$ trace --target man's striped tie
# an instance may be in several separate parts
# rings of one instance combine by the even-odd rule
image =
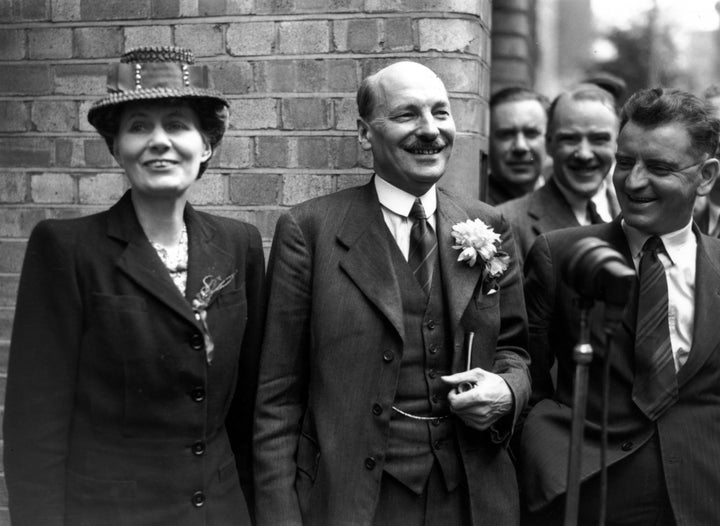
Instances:
[[[660,237],[654,236],[646,240],[640,262],[638,307],[635,338],[635,377],[632,397],[638,407],[652,420],[657,419],[678,397],[678,386],[670,339],[668,320],[668,293],[664,267],[658,256],[658,252],[665,251]]]
[[[429,223],[422,204],[418,197],[412,206],[409,217],[415,221],[411,228],[408,262],[412,271],[427,296],[429,296],[435,259],[435,253],[437,249],[437,241],[435,233],[432,227]]]

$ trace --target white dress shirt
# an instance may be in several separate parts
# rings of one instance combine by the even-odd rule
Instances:
[[[692,345],[694,324],[697,240],[692,230],[692,221],[680,230],[660,236],[665,248],[666,253],[660,253],[659,257],[664,266],[668,290],[668,320],[670,337],[676,371],[686,362]],[[623,221],[622,226],[627,238],[636,271],[638,273],[642,247],[649,236],[628,225]]]
[[[375,187],[382,210],[383,216],[386,224],[406,260],[408,259],[410,242],[410,233],[413,222],[408,217],[416,197],[392,185],[375,174],[374,181]],[[424,195],[419,196],[430,225],[436,230],[435,212],[437,207],[436,188],[434,184]]]
[[[606,222],[610,222],[614,218],[609,196],[611,195],[610,191],[611,186],[607,178],[605,178],[595,194],[590,199],[595,204],[596,210],[601,219]],[[572,211],[580,225],[583,226],[591,224],[587,214],[587,208],[588,198],[578,196],[564,187],[558,182],[557,186],[570,205]]]

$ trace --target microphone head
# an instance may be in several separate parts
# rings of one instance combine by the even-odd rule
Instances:
[[[625,303],[632,289],[635,278],[634,268],[629,265],[624,256],[606,242],[594,237],[587,237],[577,241],[569,248],[561,264],[561,273],[564,281],[583,298],[597,300],[616,305],[621,305]]]

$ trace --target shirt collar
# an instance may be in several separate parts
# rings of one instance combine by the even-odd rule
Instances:
[[[373,180],[380,204],[387,209],[400,216],[404,217],[408,217],[416,196],[402,190],[391,184],[375,174]],[[436,186],[434,185],[424,194],[419,196],[427,217],[431,216],[435,213],[437,206]]]
[[[598,205],[604,198],[607,208],[607,194],[606,192],[608,184],[607,177],[602,181],[595,194],[589,198],[577,195],[568,189],[556,180],[557,186],[571,207],[571,208],[576,215],[582,215],[586,213],[588,200],[592,200]]]
[[[678,230],[659,236],[663,243],[666,252],[671,262],[676,263],[682,259],[684,252],[687,248],[688,243],[695,242],[691,219],[685,226]],[[647,240],[651,236],[627,224],[623,218],[621,224],[626,236],[632,257],[635,261],[640,258],[643,245]]]

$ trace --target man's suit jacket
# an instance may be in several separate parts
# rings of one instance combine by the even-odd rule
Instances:
[[[269,297],[266,334],[261,361],[256,416],[256,503],[260,525],[367,525],[372,523],[385,459],[391,413],[403,352],[403,317],[400,292],[391,257],[391,250],[399,250],[386,226],[373,183],[350,189],[300,205],[279,219],[268,269]],[[453,344],[453,372],[465,370],[462,348],[466,332],[475,331],[472,364],[502,375],[514,395],[514,414],[507,418],[510,428],[526,404],[529,391],[526,346],[526,320],[520,278],[509,228],[492,208],[477,201],[459,203],[438,191],[437,226],[441,275],[446,293],[446,306]],[[518,521],[518,500],[514,470],[506,449],[508,437],[472,430],[457,420],[457,432],[476,524],[512,524]],[[502,249],[509,253],[512,263],[500,281],[499,294],[482,294],[481,267],[459,262],[450,235],[452,224],[479,217],[502,235]]]
[[[113,208],[100,214],[69,220],[40,222],[31,235],[22,271],[10,353],[4,425],[4,455],[11,516],[14,525],[139,524],[207,525],[247,524],[249,519],[237,472],[251,507],[251,431],[264,307],[264,258],[259,232],[251,225],[194,211],[188,204],[184,213],[190,243],[186,298],[180,293],[139,224],[128,192]],[[205,275],[228,277],[234,273],[234,279],[209,306],[206,319],[215,344],[213,363],[207,366],[200,325],[188,302],[200,289]]]
[[[709,208],[709,204],[704,207],[695,215],[694,219],[700,231],[704,234],[710,235],[709,230],[709,217],[710,215]],[[715,237],[720,237],[720,231],[714,236]]]
[[[491,172],[488,176],[487,198],[486,203],[497,206],[508,201],[521,197],[527,193],[508,182],[495,177]]]
[[[554,179],[550,178],[544,186],[522,197],[504,203],[497,207],[512,227],[521,260],[525,258],[536,238],[544,233],[563,228],[580,226],[569,204],[558,187]]]
[[[720,310],[720,241],[700,234],[695,228],[698,239],[693,342],[688,360],[678,372],[679,400],[653,424],[632,402],[634,371],[634,317],[625,312],[630,330],[618,329],[613,333],[610,357],[608,464],[617,462],[644,444],[657,429],[668,493],[678,525],[715,525],[720,515],[720,366],[720,332],[717,315]],[[574,368],[572,351],[579,338],[579,313],[572,300],[578,295],[563,282],[561,268],[570,248],[581,238],[596,237],[608,243],[625,256],[630,266],[632,261],[625,236],[618,218],[611,223],[563,230],[540,236],[529,254],[525,264],[526,279],[525,290],[529,321],[533,382],[533,406],[523,427],[520,447],[521,483],[530,510],[538,510],[565,491],[569,442]],[[612,314],[602,302],[597,302],[591,311],[589,325],[593,349],[598,355],[590,365],[586,428],[581,475],[583,480],[598,472],[600,453],[599,423],[601,419],[601,372],[605,338],[606,314]],[[557,359],[557,388],[553,389],[549,370]]]

